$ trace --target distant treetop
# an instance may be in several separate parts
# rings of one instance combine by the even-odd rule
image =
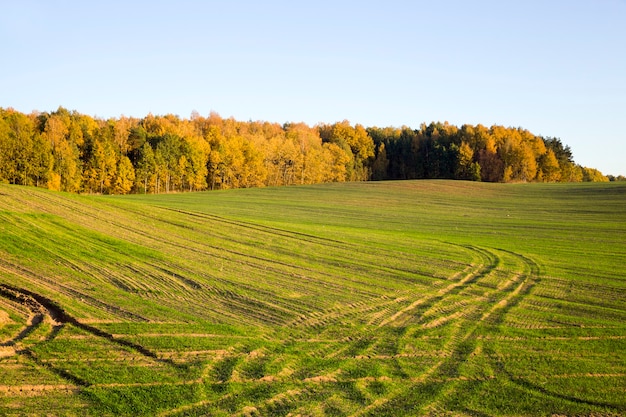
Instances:
[[[566,182],[626,180],[622,177],[605,176],[596,169],[578,166],[574,161],[571,149],[557,138],[537,136],[524,129],[499,126],[465,125],[459,127],[439,122],[421,125],[418,129],[353,125],[347,121],[309,126],[303,123],[280,124],[261,121],[237,121],[232,118],[224,119],[215,112],[204,118],[195,111],[189,120],[173,115],[98,119],[59,107],[55,112],[23,114],[12,109],[0,109],[0,182],[35,186],[64,191],[107,194],[152,193],[319,183],[326,182],[434,178],[497,182]]]

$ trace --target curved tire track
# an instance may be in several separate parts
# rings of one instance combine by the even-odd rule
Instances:
[[[532,288],[539,278],[539,267],[534,261],[520,254],[506,250],[496,249],[491,250],[465,245],[463,247],[479,253],[482,259],[489,261],[466,275],[461,280],[442,289],[436,294],[413,303],[420,306],[428,301],[428,305],[434,309],[438,303],[444,303],[449,295],[458,294],[480,284],[481,279],[486,278],[493,272],[497,270],[502,261],[501,254],[505,254],[521,261],[525,271],[506,271],[510,281],[498,288],[484,286],[488,298],[492,304],[488,304],[483,301],[479,301],[464,307],[465,313],[454,309],[446,316],[439,317],[430,322],[422,323],[422,327],[432,327],[439,322],[452,327],[451,334],[441,350],[446,354],[418,378],[413,378],[407,386],[373,403],[357,412],[352,416],[390,414],[395,408],[411,402],[411,392],[420,391],[431,392],[430,399],[415,405],[424,412],[437,410],[441,407],[441,402],[457,383],[464,380],[459,374],[459,368],[481,347],[475,331],[484,324],[490,325],[502,321],[504,317]],[[389,321],[384,324],[390,324],[394,321]]]
[[[154,352],[141,345],[122,339],[116,338],[114,335],[92,326],[82,323],[70,315],[53,301],[44,296],[22,288],[6,284],[0,284],[0,296],[11,300],[25,306],[32,313],[32,318],[23,330],[12,338],[2,344],[2,346],[19,346],[20,342],[39,327],[42,322],[47,319],[52,323],[52,328],[42,343],[53,340],[64,326],[71,325],[99,338],[105,339],[121,348],[130,349],[151,360],[181,369],[186,367],[169,359],[160,357]],[[47,369],[76,386],[87,387],[94,385],[88,381],[75,375],[68,371],[55,366],[53,362],[41,360],[29,347],[15,348],[15,353],[26,357],[37,365]]]

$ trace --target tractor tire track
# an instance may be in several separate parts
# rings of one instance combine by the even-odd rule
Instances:
[[[464,277],[458,280],[454,277],[448,279],[454,282],[439,290],[433,295],[429,295],[419,298],[401,309],[397,310],[398,305],[406,304],[405,301],[418,295],[418,290],[411,289],[404,291],[393,298],[386,295],[373,299],[368,299],[342,306],[338,306],[322,311],[314,312],[309,317],[301,316],[287,324],[295,328],[322,328],[332,323],[343,322],[354,317],[362,317],[369,315],[368,325],[376,325],[382,327],[390,325],[419,306],[428,305],[442,298],[449,293],[460,287],[474,281],[498,265],[495,261],[491,260],[487,266],[482,264],[469,266],[463,271],[458,273]],[[473,248],[471,249],[483,256],[487,253]],[[435,281],[443,283],[447,281]]]
[[[459,367],[475,354],[481,348],[476,332],[479,327],[501,321],[506,314],[531,290],[538,280],[540,271],[539,266],[531,259],[513,252],[499,249],[488,250],[481,248],[474,248],[481,255],[483,259],[490,259],[489,263],[468,274],[456,284],[452,284],[440,290],[440,294],[433,295],[431,304],[444,302],[446,296],[461,293],[474,284],[480,284],[480,279],[497,270],[502,261],[501,256],[505,255],[519,260],[526,270],[519,273],[515,271],[506,271],[510,278],[506,283],[488,291],[486,296],[493,304],[477,301],[471,312],[466,314],[455,311],[422,325],[430,328],[440,319],[450,326],[453,331],[442,349],[446,354],[420,376],[412,379],[408,386],[378,400],[357,412],[353,416],[384,414],[411,401],[411,392],[425,390],[432,393],[430,399],[416,406],[424,412],[429,410],[433,412],[440,408],[440,402],[458,381],[464,380],[459,373]],[[417,300],[419,306],[426,301]],[[465,306],[466,311],[471,309]]]
[[[399,321],[403,323],[403,318],[406,320],[405,316],[409,314],[418,307],[427,307],[437,302],[442,300],[449,295],[458,292],[464,287],[478,281],[485,276],[498,267],[500,261],[498,257],[492,253],[483,249],[476,248],[468,245],[462,247],[472,251],[477,254],[482,258],[484,263],[473,266],[459,281],[455,281],[445,287],[440,289],[434,294],[423,297],[416,300],[408,306],[397,312],[393,315],[379,324],[379,327],[387,326]]]
[[[505,314],[513,307],[519,303],[524,295],[528,294],[533,287],[540,281],[540,267],[531,259],[523,255],[510,251],[501,250],[519,258],[529,267],[529,272],[525,279],[503,300],[507,302],[503,305],[497,305],[485,314],[489,319],[501,322]],[[522,377],[517,376],[508,371],[505,363],[500,356],[496,356],[492,362],[496,370],[503,374],[514,384],[525,390],[541,394],[549,397],[568,401],[574,403],[606,408],[619,411],[620,405],[600,401],[590,400],[562,394],[553,391],[543,386],[534,383]]]
[[[54,292],[58,292],[97,308],[110,313],[117,317],[130,320],[136,322],[149,322],[150,320],[142,316],[124,309],[118,306],[104,302],[95,297],[70,287],[64,284],[44,276],[22,266],[13,264],[0,258],[0,269],[8,273],[19,277],[26,282],[39,286],[43,286]]]
[[[104,339],[120,348],[130,349],[150,360],[180,369],[184,368],[184,365],[178,364],[172,360],[161,357],[156,353],[140,345],[127,340],[118,338],[111,334],[95,327],[82,323],[70,315],[53,301],[44,296],[25,289],[6,284],[0,284],[0,296],[11,300],[25,306],[31,311],[34,318],[21,332],[2,345],[9,346],[16,346],[14,354],[23,356],[37,365],[47,369],[78,387],[88,387],[94,385],[88,381],[73,374],[69,371],[56,366],[54,361],[41,360],[32,349],[25,347],[18,347],[20,342],[35,330],[45,320],[49,320],[52,324],[52,328],[44,340],[38,343],[45,343],[54,339],[62,328],[67,325],[71,325],[96,337]]]

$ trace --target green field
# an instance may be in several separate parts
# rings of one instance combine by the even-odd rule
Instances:
[[[626,184],[493,184],[444,181],[350,183],[145,196],[81,196],[0,184],[0,415],[327,416],[465,415],[470,416],[626,415]]]

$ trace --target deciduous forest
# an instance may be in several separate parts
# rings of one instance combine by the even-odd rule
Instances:
[[[105,194],[156,193],[350,181],[398,179],[457,179],[492,182],[561,182],[606,181],[610,179],[596,169],[579,166],[574,162],[571,149],[557,138],[537,136],[524,129],[499,126],[465,125],[458,127],[445,122],[423,124],[417,129],[406,127],[366,127],[346,121],[312,126],[301,123],[280,124],[260,121],[244,122],[220,117],[216,112],[204,117],[194,112],[188,120],[174,115],[99,119],[60,107],[56,111],[25,114],[10,108],[0,110],[0,182],[41,187],[59,191]]]

